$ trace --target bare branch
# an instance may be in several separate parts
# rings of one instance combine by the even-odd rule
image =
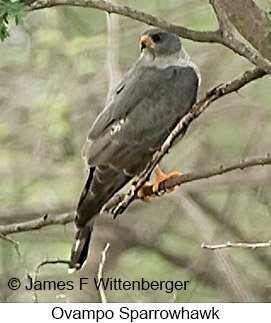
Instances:
[[[219,0],[220,4],[226,12],[227,16],[231,22],[242,36],[256,49],[265,57],[271,61],[271,34],[270,30],[271,26],[271,22],[267,18],[265,14],[257,5],[254,0]]]
[[[110,246],[110,243],[107,242],[105,247],[103,251],[102,250],[102,255],[101,260],[99,264],[98,273],[98,279],[100,282],[103,277],[103,270],[105,263],[106,259],[106,255],[108,250]],[[99,287],[99,292],[102,303],[107,303],[107,300],[105,292],[103,286],[103,284],[100,284]]]
[[[163,182],[159,186],[159,193],[164,192],[166,188],[169,188],[175,186],[202,179],[204,179],[227,173],[237,169],[241,169],[241,170],[259,165],[266,165],[271,164],[271,156],[269,155],[263,156],[252,157],[226,165],[220,165],[211,169],[189,173],[185,173],[177,177],[171,178]],[[73,221],[73,216],[74,212],[72,211],[67,213],[56,215],[50,215],[50,221],[44,221],[42,217],[34,220],[0,226],[0,238],[13,241],[12,239],[6,236],[7,235],[13,233],[30,231],[40,229],[49,225],[65,224]],[[108,211],[116,207],[119,203],[123,201],[125,194],[116,194],[112,199],[111,198],[102,210]],[[155,195],[152,190],[152,186],[143,188],[144,195]],[[15,245],[18,242],[14,241]],[[20,230],[17,230],[19,226]]]
[[[260,165],[271,165],[271,157],[269,153],[265,156],[250,157],[227,165],[222,164],[218,166],[211,169],[183,174],[181,176],[173,177],[161,183],[160,183],[158,192],[162,192],[169,188],[186,183],[197,180],[204,179],[227,173],[238,169],[242,170],[248,168]],[[155,195],[152,191],[152,186],[144,187],[143,190],[144,195]]]
[[[62,260],[56,259],[58,260],[45,260],[38,264],[32,275],[32,277],[30,276],[29,278],[31,281],[33,285],[34,285],[37,280],[40,268],[46,265],[53,264],[53,265],[58,264],[69,264],[69,260]],[[34,303],[38,303],[38,298],[37,291],[38,290],[34,289],[33,299]]]
[[[40,218],[28,221],[0,226],[0,234],[4,235],[4,236],[9,234],[11,233],[15,233],[28,231],[37,230],[41,228],[46,226],[60,224],[64,225],[74,220],[74,211],[70,211],[72,212],[69,212],[57,215],[50,215],[46,214]]]
[[[77,6],[97,9],[105,11],[109,13],[113,13],[128,17],[135,20],[140,21],[149,25],[157,26],[166,30],[174,33],[184,38],[199,42],[215,42],[224,45],[235,52],[244,57],[263,70],[271,74],[271,63],[260,55],[252,48],[244,44],[233,37],[223,37],[227,34],[221,28],[225,28],[225,19],[222,21],[222,15],[218,9],[218,5],[214,4],[219,22],[220,29],[213,31],[194,31],[178,25],[169,23],[165,20],[127,6],[118,5],[101,0],[33,0],[20,0],[30,6],[30,10],[34,10],[53,7],[56,6]],[[217,0],[212,0],[213,4]]]
[[[260,248],[271,247],[271,240],[267,242],[259,242],[255,243],[245,242],[231,243],[229,240],[227,243],[223,244],[207,245],[209,244],[202,243],[201,248],[212,250],[214,250],[226,248],[246,248],[253,249]]]
[[[162,146],[160,150],[155,153],[151,161],[143,172],[139,176],[137,180],[132,186],[131,190],[124,196],[117,196],[114,202],[118,205],[113,210],[114,217],[116,216],[124,211],[132,201],[136,198],[136,194],[138,190],[147,180],[155,166],[168,151],[174,139],[179,136],[183,136],[189,124],[203,112],[211,102],[212,102],[227,94],[237,91],[245,85],[256,79],[263,77],[266,73],[258,68],[253,70],[247,71],[230,82],[217,86],[207,93],[204,98],[197,102],[192,109],[178,124],[169,136]],[[55,225],[60,224],[64,225],[74,220],[74,211],[57,215],[45,215],[40,218],[28,221],[0,226],[0,233],[3,236],[13,233],[23,232],[37,230],[49,225]],[[239,163],[223,167],[219,166],[219,169],[214,169],[196,174],[185,174],[178,179],[179,183],[175,185],[181,184],[202,178],[206,178],[217,175],[239,168],[245,168],[257,165],[265,164],[269,163],[268,157],[256,157]],[[165,187],[161,186],[162,190],[172,184],[172,179],[165,182]]]
[[[183,137],[187,129],[191,122],[195,119],[208,107],[210,103],[216,100],[221,97],[238,90],[245,85],[254,80],[265,75],[266,73],[257,68],[253,70],[247,71],[230,82],[222,84],[216,87],[207,93],[204,98],[197,102],[193,107],[190,112],[185,115],[179,122],[164,142],[160,149],[153,154],[152,160],[148,163],[146,167],[141,173],[133,184],[129,192],[125,196],[125,197],[112,211],[114,218],[119,214],[121,214],[135,198],[138,191],[148,179],[152,171],[162,158],[168,151],[175,139]]]
[[[271,74],[271,65],[270,61],[269,61],[262,56],[255,50],[253,48],[246,45],[240,41],[233,37],[234,38],[223,38],[223,39],[221,43],[236,53],[246,58],[252,63],[257,66],[261,69],[265,71],[269,74]]]
[[[69,260],[65,260],[57,259],[55,260],[45,260],[38,264],[35,271],[38,273],[40,268],[46,265],[53,264],[53,265],[58,264],[67,264],[67,266],[70,262]]]
[[[225,255],[221,252],[215,252],[214,257],[215,261],[220,271],[224,275],[224,279],[226,280],[233,295],[236,301],[251,302],[255,301],[254,296],[250,291],[246,289],[244,284],[239,278],[239,274],[231,263],[226,259]],[[206,240],[212,240],[213,233],[213,229],[200,207],[190,197],[190,196],[184,193],[185,194],[178,194],[176,200],[179,201],[181,208],[186,209],[190,216],[190,221],[193,221],[194,223],[199,229]]]
[[[257,66],[262,69],[271,74],[271,64],[269,60],[265,58],[260,54],[253,48],[236,39],[231,31],[231,27],[230,22],[228,18],[229,10],[229,5],[228,0],[224,2],[226,2],[228,7],[227,14],[225,12],[225,7],[223,7],[220,0],[210,0],[210,4],[212,5],[218,21],[220,34],[221,34],[221,38],[219,42],[227,47],[236,53],[244,57]],[[257,19],[253,19],[250,21],[257,21]],[[254,30],[252,33],[255,36]],[[234,0],[233,2],[238,2]]]
[[[130,7],[121,5],[117,5],[112,3],[101,0],[39,0],[33,1],[30,5],[30,9],[34,10],[52,7],[57,6],[76,6],[92,8],[105,11],[109,13],[113,13],[128,17],[135,20],[140,21],[149,25],[157,26],[169,31],[177,34],[184,38],[188,38],[195,41],[204,42],[211,42],[218,41],[219,37],[219,33],[215,31],[194,31],[168,22],[161,18],[159,18],[139,10],[134,9]]]
[[[0,238],[9,242],[12,244],[16,252],[18,259],[20,263],[24,269],[25,270],[26,278],[27,279],[31,281],[31,275],[25,263],[22,255],[19,248],[19,242],[11,238],[6,236],[1,233],[0,234]]]
[[[158,191],[154,193],[152,185],[143,187],[143,192],[144,196],[152,196],[156,195],[160,196],[164,193],[166,189],[194,181],[205,179],[230,172],[238,169],[242,170],[256,166],[261,165],[271,165],[271,157],[269,153],[265,156],[249,157],[240,161],[233,162],[227,165],[222,164],[211,169],[193,172],[188,173],[184,173],[180,176],[173,177],[161,182],[159,186]],[[117,194],[107,202],[104,208],[105,211],[109,212],[117,206],[125,198],[125,194]],[[135,199],[138,199],[138,196],[135,196]]]
[[[29,272],[24,262],[23,257],[20,251],[19,246],[19,242],[9,237],[8,237],[2,233],[0,233],[0,238],[9,242],[13,245],[18,257],[19,261],[24,268],[25,269],[27,278],[31,277],[30,276]]]
[[[216,15],[219,26],[219,29],[222,34],[223,37],[232,37],[231,28],[228,18],[225,13],[221,6],[220,2],[217,0],[211,0],[209,1],[213,8]]]

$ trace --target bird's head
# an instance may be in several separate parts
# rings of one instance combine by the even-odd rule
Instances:
[[[178,53],[182,49],[182,45],[180,39],[176,34],[170,33],[166,31],[156,27],[154,28],[150,28],[143,32],[140,39],[141,52],[143,52],[143,55],[153,56],[153,58],[160,56],[170,56]]]

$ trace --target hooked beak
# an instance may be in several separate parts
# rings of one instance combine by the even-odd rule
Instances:
[[[148,36],[146,35],[142,35],[140,40],[141,50],[141,52],[144,48],[149,47],[147,48],[152,47],[152,42]]]

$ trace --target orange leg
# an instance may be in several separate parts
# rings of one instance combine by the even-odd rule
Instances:
[[[146,182],[139,190],[137,194],[139,198],[147,202],[149,202],[151,200],[151,196],[147,195],[144,195],[144,187],[151,187],[152,185],[150,183]]]
[[[153,187],[153,192],[158,192],[160,183],[163,182],[168,179],[174,177],[182,175],[182,173],[177,171],[171,172],[170,174],[166,174],[160,169],[158,165],[155,168],[156,179],[154,184]],[[167,188],[166,191],[168,193],[174,191],[175,187],[170,187],[172,188]]]

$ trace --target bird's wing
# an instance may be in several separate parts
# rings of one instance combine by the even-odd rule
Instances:
[[[105,129],[109,126],[114,122],[126,117],[141,99],[149,94],[151,90],[151,87],[146,87],[146,84],[156,81],[154,73],[155,69],[145,68],[136,63],[132,69],[127,73],[123,80],[112,94],[107,105],[98,116],[94,122],[90,130],[88,138],[95,139],[101,135]]]
[[[187,67],[172,66],[162,70],[155,68],[142,68],[130,75],[117,91],[113,94],[111,103],[103,110],[94,123],[90,131],[89,138],[84,153],[87,163],[91,166],[95,166],[106,163],[110,163],[114,160],[118,159],[130,152],[132,147],[135,151],[139,151],[144,147],[152,151],[157,150],[166,137],[181,117],[189,111],[196,99],[198,83],[198,78],[193,68]]]

